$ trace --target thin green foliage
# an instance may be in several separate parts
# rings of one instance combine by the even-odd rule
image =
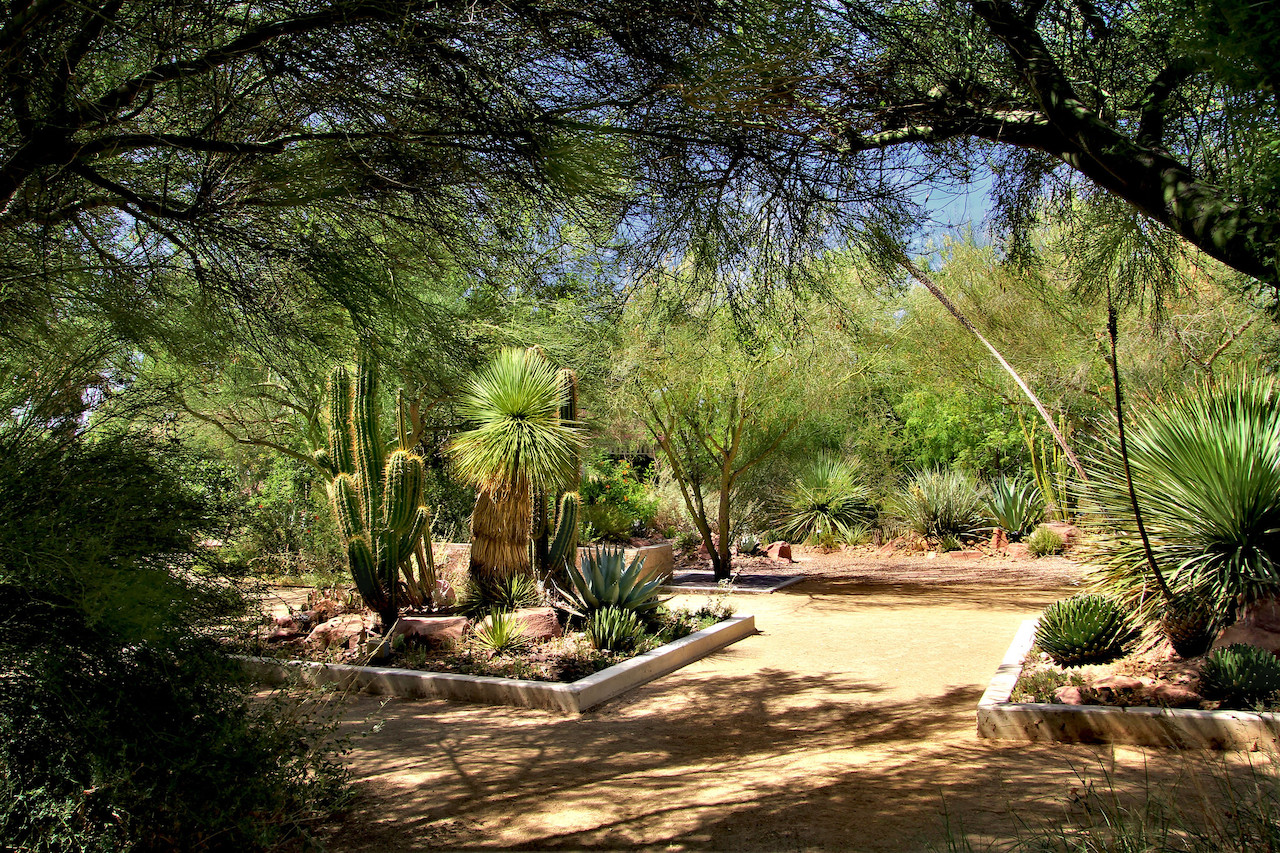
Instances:
[[[474,643],[491,654],[500,654],[520,649],[528,645],[529,641],[523,624],[510,611],[494,610],[475,630],[473,636]]]
[[[592,612],[585,623],[584,630],[595,649],[619,652],[628,651],[636,647],[645,634],[644,627],[635,611],[613,606],[608,606]]]
[[[794,540],[827,545],[856,541],[864,536],[873,513],[870,503],[870,490],[861,474],[861,463],[857,460],[847,460],[825,453],[818,456],[795,482],[782,495],[780,507],[773,522],[783,534]]]
[[[1037,527],[1025,541],[1030,555],[1034,557],[1040,557],[1061,554],[1065,546],[1065,541],[1057,532],[1044,525]]]
[[[1128,439],[1134,483],[1154,554],[1175,596],[1203,599],[1221,617],[1237,606],[1280,590],[1280,543],[1274,531],[1280,530],[1280,416],[1273,379],[1256,381],[1235,380],[1216,388],[1206,385],[1168,403],[1135,412]],[[1103,530],[1092,555],[1094,584],[1154,615],[1153,583],[1139,539],[1115,442],[1107,440],[1093,460],[1094,475],[1088,492]]]
[[[918,473],[890,503],[890,511],[901,519],[916,533],[935,543],[947,535],[958,539],[971,538],[985,529],[987,518],[984,496],[978,484],[968,475],[960,471],[953,470],[929,470]]]
[[[1041,489],[1033,482],[1017,478],[1001,477],[991,483],[988,500],[988,509],[996,526],[1005,532],[1010,541],[1017,541],[1033,529],[1044,519],[1045,503]]]
[[[659,578],[646,578],[643,573],[644,556],[636,556],[629,565],[625,563],[623,548],[597,547],[586,554],[580,567],[570,566],[568,573],[572,588],[565,591],[571,602],[586,615],[606,607],[613,606],[643,614],[657,609],[666,600],[660,596],[663,580]]]

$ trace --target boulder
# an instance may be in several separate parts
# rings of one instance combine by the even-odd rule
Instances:
[[[1056,689],[1053,695],[1055,703],[1070,705],[1083,705],[1087,703],[1081,689],[1075,686],[1070,685],[1066,685]]]
[[[444,646],[451,646],[459,644],[470,621],[466,618],[459,616],[451,617],[400,617],[388,633],[387,639],[392,640],[399,635],[433,645]]]
[[[989,546],[991,550],[999,552],[1008,547],[1009,543],[1006,533],[1003,529],[996,528],[992,534]]]
[[[790,543],[785,541],[776,541],[769,545],[766,552],[768,557],[772,559],[792,561],[792,552]]]
[[[307,611],[314,623],[322,623],[344,613],[346,609],[343,603],[331,598],[323,598],[314,602]]]
[[[1160,682],[1151,692],[1152,700],[1158,705],[1166,707],[1193,707],[1199,705],[1203,698],[1194,691],[1182,686]]]
[[[1006,551],[1008,557],[1016,559],[1030,559],[1030,552],[1028,546],[1022,542],[1008,543]]]
[[[1276,655],[1280,655],[1280,633],[1238,622],[1223,630],[1214,642],[1212,648],[1219,648],[1238,643],[1256,646],[1267,650]]]
[[[1055,532],[1063,540],[1064,548],[1068,549],[1080,541],[1081,533],[1079,528],[1066,522],[1058,521],[1046,522],[1043,526]]]
[[[1131,690],[1140,689],[1146,686],[1145,682],[1138,678],[1119,674],[1113,674],[1098,678],[1092,681],[1090,685],[1095,690]]]
[[[892,555],[895,550],[907,544],[907,538],[904,536],[899,536],[880,547],[877,552],[877,556],[886,557]]]
[[[307,639],[307,644],[322,649],[341,647],[354,648],[367,638],[374,617],[357,614],[348,614],[329,619],[313,629]]]
[[[538,641],[556,638],[563,636],[563,629],[554,609],[549,607],[523,608],[514,611],[514,617],[518,623],[523,624],[525,636],[532,640]]]

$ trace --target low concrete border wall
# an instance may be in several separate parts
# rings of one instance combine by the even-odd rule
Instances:
[[[268,683],[278,684],[296,680],[311,686],[327,685],[402,698],[441,698],[488,704],[503,704],[577,714],[690,663],[757,632],[753,615],[738,615],[572,683],[531,681],[381,667],[280,660],[257,657],[244,657],[245,666],[254,677]]]
[[[1115,707],[1011,702],[1012,691],[1020,675],[1024,658],[1032,647],[1037,620],[1027,620],[1020,627],[1009,650],[980,701],[977,710],[977,729],[979,737],[1037,742],[1104,743],[1195,749],[1242,750],[1280,750],[1280,714],[1148,707]]]

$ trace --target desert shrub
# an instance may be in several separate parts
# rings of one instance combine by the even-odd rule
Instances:
[[[1065,546],[1064,540],[1057,532],[1046,526],[1042,525],[1035,529],[1026,541],[1028,552],[1034,557],[1041,557],[1051,555],[1061,554]]]
[[[612,541],[624,541],[636,532],[647,528],[653,521],[658,508],[658,501],[652,486],[642,480],[634,467],[627,460],[613,461],[605,460],[588,465],[580,489],[583,520],[590,523],[600,537]]]
[[[493,610],[475,630],[473,634],[473,642],[482,649],[496,655],[522,648],[529,643],[523,623],[516,619],[512,611]]]
[[[1011,542],[1019,540],[1043,521],[1045,512],[1045,501],[1040,489],[1034,482],[1015,478],[999,477],[991,483],[988,500],[988,508],[995,526],[1005,532]]]
[[[318,481],[316,469],[293,459],[278,456],[251,493],[245,496],[241,514],[242,526],[236,539],[228,548],[228,557],[246,561],[255,571],[272,576],[299,576],[305,574],[346,575],[346,563],[341,538],[329,509],[325,491]]]
[[[1070,672],[1055,668],[1043,668],[1030,673],[1024,672],[1019,678],[1011,695],[1012,701],[1020,703],[1038,703],[1049,704],[1055,702],[1054,694],[1059,687],[1072,686],[1084,689],[1088,684],[1078,672]]]
[[[1280,414],[1273,380],[1247,382],[1242,380],[1216,387],[1203,387],[1174,401],[1135,412],[1127,432],[1133,481],[1155,557],[1175,595],[1205,601],[1221,618],[1239,602],[1245,603],[1280,591],[1280,540],[1273,531],[1280,529]],[[1102,531],[1092,547],[1093,583],[1110,594],[1149,611],[1159,603],[1136,526],[1116,442],[1108,439],[1091,457],[1093,471],[1087,492]]]
[[[325,731],[295,705],[250,701],[252,688],[215,639],[217,628],[234,622],[245,606],[219,565],[197,545],[209,512],[200,493],[170,475],[181,446],[123,434],[102,439],[27,440],[13,447],[0,435],[0,587],[7,608],[0,626],[0,668],[5,680],[0,709],[0,848],[31,850],[247,850],[272,846],[336,803],[344,783],[333,752],[319,746]]]
[[[1200,673],[1201,691],[1210,698],[1217,698],[1245,707],[1264,705],[1273,701],[1280,690],[1280,660],[1264,648],[1239,643],[1213,650],[1206,658]]]
[[[473,618],[483,617],[496,611],[510,611],[526,607],[536,606],[542,603],[544,595],[535,578],[526,574],[517,574],[502,578],[485,580],[467,576],[461,581],[461,589],[457,596],[455,606],[458,612]]]
[[[984,498],[976,480],[958,470],[931,470],[918,473],[890,503],[890,511],[904,522],[914,532],[935,542],[946,536],[962,539],[975,536],[985,528],[987,518]]]
[[[866,528],[874,516],[874,509],[870,502],[870,491],[860,473],[860,464],[855,460],[851,461],[821,453],[783,494],[772,523],[791,540],[831,546],[838,543],[855,541],[865,536]]]
[[[625,652],[635,648],[645,634],[644,627],[640,619],[634,611],[612,606],[608,606],[592,612],[586,621],[584,631],[595,648],[608,651]]]
[[[1085,594],[1056,602],[1048,607],[1041,616],[1035,635],[1036,645],[1060,665],[1071,666],[1109,661],[1123,654],[1124,646],[1137,636],[1138,631],[1115,602],[1101,595]]]
[[[568,573],[572,588],[564,591],[573,605],[586,615],[609,606],[634,611],[642,615],[660,607],[665,599],[660,597],[662,582],[660,578],[646,579],[643,574],[644,557],[636,556],[629,565],[625,562],[623,548],[598,547],[587,552],[579,566],[570,566]]]

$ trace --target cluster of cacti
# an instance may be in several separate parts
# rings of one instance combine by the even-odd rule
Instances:
[[[1207,656],[1200,673],[1201,692],[1207,697],[1218,698],[1247,708],[1262,705],[1274,700],[1280,689],[1280,660],[1264,648],[1237,643],[1213,651]]]
[[[623,549],[600,546],[588,552],[580,567],[569,566],[568,574],[571,586],[566,592],[573,604],[587,614],[612,606],[642,614],[655,610],[666,600],[659,597],[662,578],[645,579],[643,575],[644,556],[636,556],[628,566],[625,562]]]
[[[376,370],[369,364],[360,364],[353,379],[351,371],[343,365],[335,369],[330,379],[329,447],[314,454],[317,462],[331,477],[329,493],[337,524],[345,541],[351,570],[359,593],[369,607],[379,613],[384,627],[390,628],[398,614],[402,568],[419,548],[429,524],[429,513],[422,501],[424,472],[422,459],[410,451],[411,434],[402,397],[398,394],[397,449],[388,455],[379,423]]]
[[[553,495],[539,489],[533,496],[533,519],[530,548],[531,564],[538,576],[562,583],[567,579],[566,565],[576,564],[579,535],[580,498],[576,491],[580,474],[580,454],[575,453],[574,475],[569,484],[572,490]],[[577,377],[573,370],[561,368],[556,375],[562,389],[563,399],[559,416],[562,423],[576,426],[579,421]]]
[[[583,630],[593,646],[600,650],[623,652],[632,650],[644,635],[644,627],[635,611],[613,606],[608,606],[590,613]]]
[[[1036,645],[1060,665],[1067,666],[1105,662],[1120,656],[1125,645],[1137,636],[1138,630],[1114,602],[1104,596],[1093,594],[1083,594],[1053,603],[1044,612],[1036,629]]]
[[[1160,622],[1160,628],[1178,654],[1185,659],[1199,656],[1208,649],[1216,633],[1218,619],[1206,600],[1192,594],[1185,594],[1165,602]]]

